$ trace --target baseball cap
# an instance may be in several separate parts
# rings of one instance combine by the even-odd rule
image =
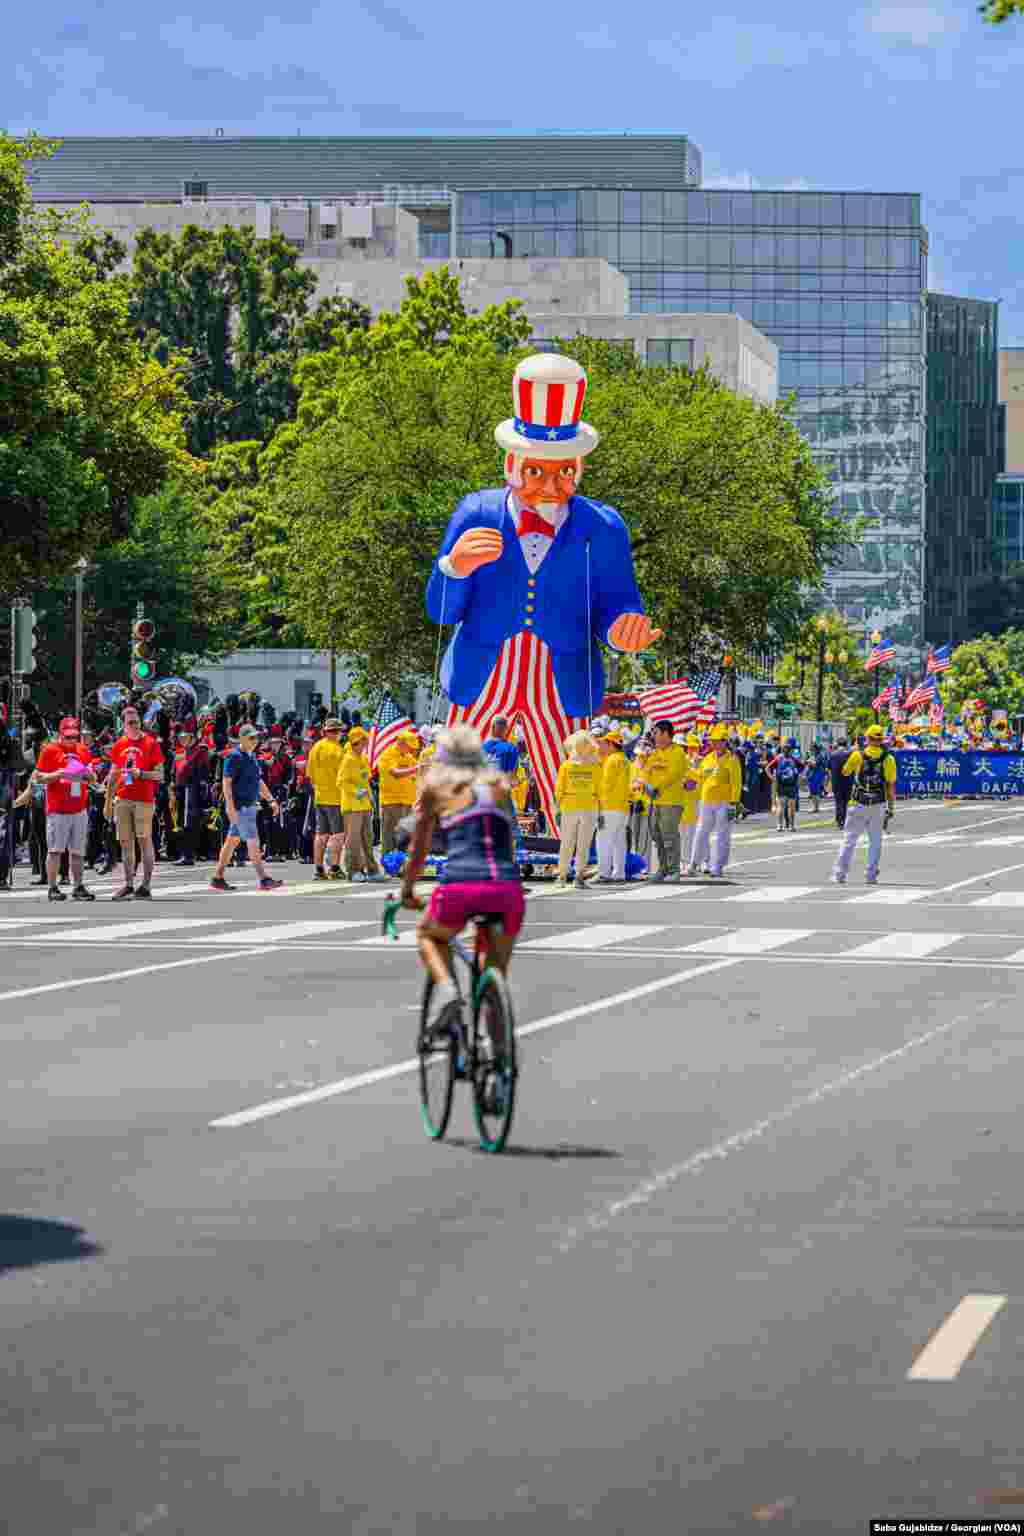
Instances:
[[[243,725],[239,731],[239,738],[258,738],[260,733],[256,727],[250,723]]]
[[[869,739],[876,740],[884,739],[885,731],[881,725],[876,723],[869,726],[866,731],[866,735]]]
[[[323,730],[326,732],[343,730],[343,726],[341,720],[335,717],[328,717],[323,724]]]
[[[351,744],[357,744],[368,738],[368,732],[361,727],[355,726],[350,729],[348,733],[348,742]],[[327,723],[329,729],[330,722]]]
[[[59,726],[59,734],[77,734],[79,730],[79,722],[77,717],[69,716],[61,719]]]

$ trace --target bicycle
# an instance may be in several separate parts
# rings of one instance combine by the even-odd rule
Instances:
[[[475,939],[472,952],[456,937],[450,941],[453,975],[459,997],[458,1022],[440,1037],[428,1024],[435,980],[427,973],[421,1007],[417,1046],[422,1119],[428,1136],[433,1140],[443,1139],[449,1124],[456,1080],[469,1081],[472,1090],[474,1118],[481,1149],[498,1154],[506,1144],[513,1118],[518,1074],[514,1014],[506,977],[487,963],[490,955],[489,933],[501,926],[499,915],[482,913],[474,916]],[[397,941],[396,916],[403,903],[393,896],[385,904],[381,932]],[[467,1011],[472,1025],[467,1029]]]

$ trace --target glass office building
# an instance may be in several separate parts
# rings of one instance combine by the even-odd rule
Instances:
[[[997,565],[997,575],[1005,576],[1013,565],[1024,565],[1024,473],[1007,473],[999,476],[996,481],[993,512],[994,526],[993,530]]]
[[[927,639],[959,642],[977,632],[979,625],[972,611],[972,594],[999,574],[1001,564],[994,492],[1005,461],[1004,412],[998,397],[998,304],[931,293],[926,296],[926,419]]]
[[[924,445],[925,403],[924,302],[928,248],[917,194],[735,192],[679,189],[631,189],[619,186],[537,191],[483,189],[459,194],[454,245],[458,256],[603,257],[628,276],[634,313],[736,312],[748,319],[780,348],[780,392],[796,392],[796,421],[818,457],[830,465],[843,515],[868,519],[860,540],[828,578],[825,597],[867,630],[879,627],[905,652],[917,652],[924,638]]]

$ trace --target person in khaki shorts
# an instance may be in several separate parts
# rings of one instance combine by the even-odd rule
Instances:
[[[358,883],[385,878],[377,869],[371,854],[367,852],[368,832],[372,809],[369,780],[369,766],[366,756],[368,733],[361,727],[354,727],[349,731],[347,748],[338,775],[338,788],[345,835],[345,861],[348,878]]]
[[[343,826],[338,787],[340,769],[345,755],[341,742],[342,722],[332,716],[324,722],[323,736],[309,751],[306,766],[306,776],[313,788],[316,820],[314,843],[314,879],[321,880],[329,878],[324,856],[331,862],[330,877],[340,879],[343,842]]]
[[[655,750],[647,760],[644,771],[645,786],[654,797],[653,833],[657,849],[659,866],[657,873],[647,876],[654,883],[680,879],[681,837],[680,821],[687,794],[697,788],[697,781],[691,777],[692,765],[684,749],[674,744],[674,727],[670,720],[659,720],[654,725]]]
[[[416,801],[418,737],[412,730],[402,733],[393,744],[381,754],[378,760],[381,826],[381,852],[386,853],[395,850],[398,824],[404,816],[411,814]]]
[[[123,859],[125,883],[111,900],[149,899],[155,858],[152,830],[157,785],[164,777],[164,756],[157,737],[143,732],[139,712],[134,706],[127,706],[122,717],[123,734],[110,750],[114,819]],[[136,839],[142,851],[143,878],[138,888],[134,890]]]

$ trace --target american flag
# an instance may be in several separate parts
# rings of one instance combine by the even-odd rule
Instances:
[[[906,706],[908,710],[918,705],[927,704],[932,705],[936,698],[938,690],[934,677],[929,675],[910,692],[906,700]]]
[[[929,722],[934,725],[939,725],[943,723],[944,719],[944,708],[941,699],[937,699],[930,704],[929,715]]]
[[[881,664],[895,659],[895,649],[891,642],[883,640],[877,645],[873,646],[871,653],[865,663],[865,670],[870,671],[876,669]]]
[[[641,712],[651,722],[662,719],[671,720],[675,733],[686,730],[696,723],[712,723],[717,711],[717,693],[721,683],[721,670],[708,669],[694,677],[692,685],[689,679],[682,678],[638,692],[636,696]]]
[[[948,643],[937,648],[931,646],[925,671],[930,674],[938,674],[949,669],[951,665],[951,648]]]
[[[871,707],[873,711],[878,712],[883,708],[885,704],[889,703],[896,698],[896,689],[894,684],[890,683],[872,700]]]
[[[369,733],[367,756],[371,773],[380,755],[397,740],[403,732],[414,729],[413,724],[409,717],[402,712],[399,706],[390,694],[385,694],[380,705]]]

